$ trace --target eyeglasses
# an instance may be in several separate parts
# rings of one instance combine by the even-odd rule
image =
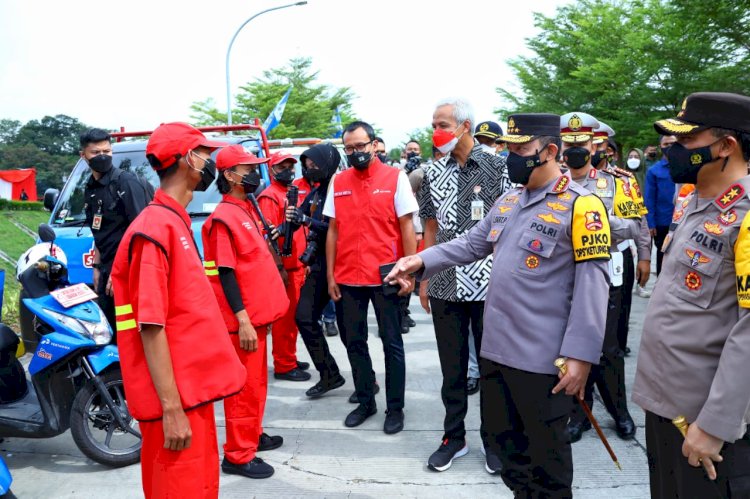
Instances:
[[[355,150],[358,152],[364,152],[367,146],[373,143],[372,139],[371,141],[365,143],[361,143],[355,144],[351,146],[345,146],[343,151],[347,154],[352,154]]]

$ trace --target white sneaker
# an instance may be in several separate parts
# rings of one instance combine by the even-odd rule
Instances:
[[[647,290],[639,285],[638,284],[636,292],[638,296],[645,298],[649,298],[651,296],[651,292]]]

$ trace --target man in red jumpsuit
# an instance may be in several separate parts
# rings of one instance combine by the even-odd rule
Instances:
[[[206,274],[211,282],[234,347],[247,372],[246,383],[241,392],[224,400],[226,424],[226,439],[222,469],[225,473],[242,475],[251,478],[268,478],[274,473],[273,467],[256,456],[256,452],[280,447],[284,440],[279,436],[270,436],[262,432],[262,421],[267,391],[267,359],[266,336],[269,325],[284,315],[289,303],[283,283],[263,235],[258,215],[247,198],[247,193],[254,193],[262,180],[256,166],[266,161],[246,152],[240,144],[223,148],[217,155],[217,187],[223,198],[209,218],[205,221],[202,230]]]
[[[312,376],[306,371],[309,367],[309,363],[297,361],[296,346],[298,332],[294,318],[301,289],[305,276],[305,269],[298,258],[305,249],[307,230],[299,230],[294,233],[291,256],[282,258],[283,269],[280,269],[284,280],[289,301],[289,308],[283,317],[273,323],[271,330],[272,336],[272,352],[275,378],[292,381],[308,381]],[[280,227],[279,232],[283,234],[282,224],[285,220],[285,212],[287,204],[287,193],[295,175],[294,168],[297,161],[292,155],[277,153],[271,156],[269,162],[269,174],[271,178],[271,185],[262,192],[258,199],[259,206],[268,222],[276,227]],[[284,239],[280,236],[278,244],[282,248]]]
[[[205,274],[186,209],[195,191],[205,190],[214,179],[215,166],[210,154],[223,144],[210,141],[198,130],[185,123],[168,123],[156,128],[149,140],[146,150],[148,160],[160,178],[160,186],[153,200],[128,227],[116,253],[112,273],[120,361],[129,410],[140,423],[142,438],[141,460],[143,489],[146,498],[217,498],[219,485],[217,442],[213,402],[240,392],[247,377],[228,336],[215,295]]]

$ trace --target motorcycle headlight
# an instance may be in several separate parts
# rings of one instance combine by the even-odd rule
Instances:
[[[110,327],[102,311],[100,309],[100,322],[94,322],[77,319],[54,311],[46,308],[45,311],[63,325],[83,336],[93,341],[98,345],[105,345],[110,343],[112,336]]]

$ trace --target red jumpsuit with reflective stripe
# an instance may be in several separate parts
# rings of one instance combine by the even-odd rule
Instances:
[[[206,270],[215,292],[235,350],[247,373],[245,385],[239,394],[224,399],[226,427],[225,459],[236,464],[245,464],[255,457],[262,428],[262,420],[267,396],[267,356],[266,339],[268,324],[284,315],[289,303],[284,286],[268,247],[259,229],[260,223],[252,205],[248,202],[225,195],[223,200],[204,224],[202,231]],[[244,307],[257,334],[257,350],[250,352],[240,348],[237,319],[227,300],[219,278],[219,271],[221,267],[234,269]]]
[[[272,324],[272,354],[274,362],[274,371],[278,374],[288,372],[297,367],[296,345],[298,332],[295,320],[295,315],[301,288],[305,278],[305,268],[298,259],[305,248],[307,231],[304,227],[294,232],[291,256],[282,258],[283,263],[288,275],[286,290],[289,301],[289,307],[285,315]],[[279,228],[285,220],[286,196],[288,188],[273,180],[271,186],[264,190],[258,198],[260,208],[268,222]],[[283,246],[284,238],[280,236],[278,240],[279,248]]]

